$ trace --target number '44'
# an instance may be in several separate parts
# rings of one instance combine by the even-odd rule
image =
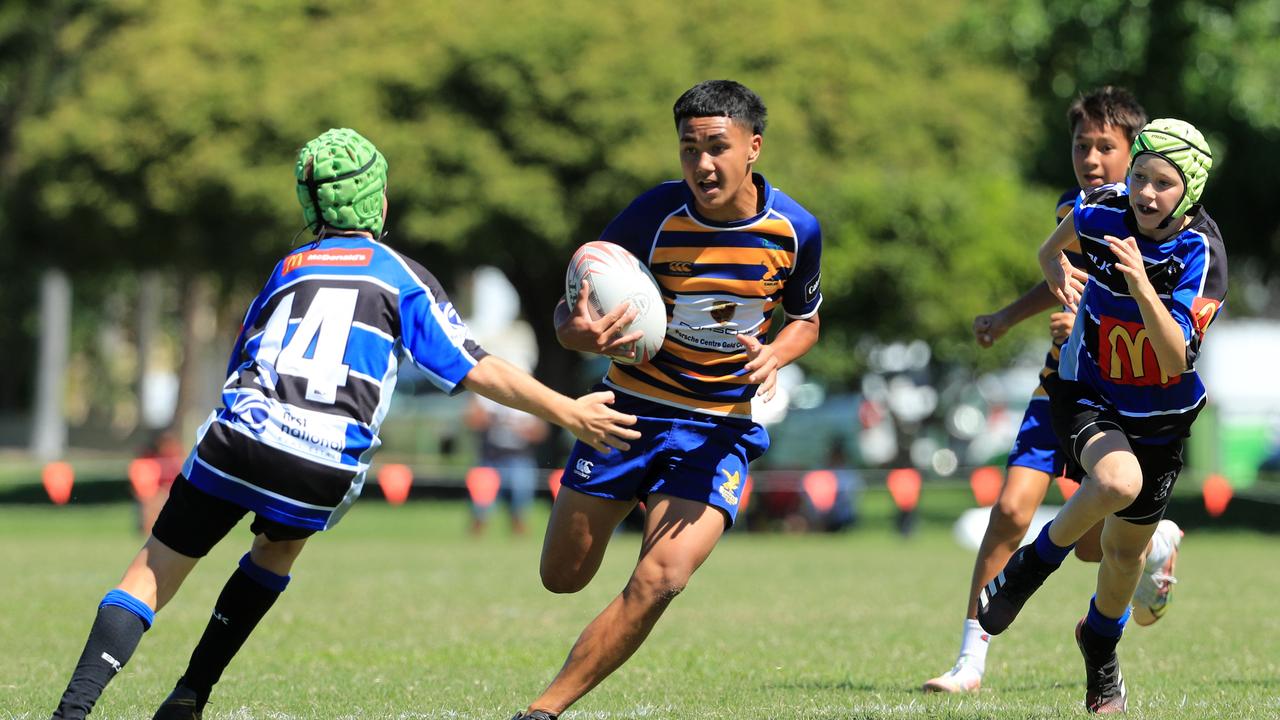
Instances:
[[[335,403],[337,388],[346,386],[350,366],[343,362],[358,297],[358,289],[336,288],[319,288],[293,334],[285,344],[293,311],[294,293],[285,296],[276,307],[265,327],[257,356],[260,363],[273,365],[278,374],[307,378],[306,400],[330,404]]]

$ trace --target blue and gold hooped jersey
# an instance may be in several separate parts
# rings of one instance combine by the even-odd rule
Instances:
[[[820,276],[821,236],[818,221],[803,207],[757,174],[752,176],[764,198],[763,209],[753,217],[724,224],[698,216],[691,194],[683,181],[666,182],[641,195],[609,224],[599,239],[619,244],[647,265],[657,281],[667,307],[668,325],[664,347],[650,362],[638,365],[612,364],[604,382],[615,389],[662,404],[723,416],[751,417],[751,400],[758,386],[748,382],[744,367],[749,357],[735,335],[747,332],[764,343],[776,308],[780,303],[788,319],[812,318],[821,303]]]
[[[1147,239],[1136,225],[1125,184],[1100,187],[1077,201],[1073,219],[1083,255],[1083,267],[1089,274],[1075,327],[1062,354],[1060,373],[1064,379],[1084,382],[1093,388],[1130,422],[1128,428],[1136,437],[1153,439],[1184,436],[1206,399],[1205,388],[1194,367],[1208,326],[1218,316],[1227,292],[1227,262],[1225,248],[1217,225],[1200,205],[1192,206],[1190,223],[1180,232],[1160,242]],[[1106,235],[1137,238],[1148,276],[1161,300],[1180,327],[1186,344],[1186,373],[1170,376],[1161,369],[1136,301],[1129,294],[1124,275],[1115,269],[1115,258],[1105,239]]]

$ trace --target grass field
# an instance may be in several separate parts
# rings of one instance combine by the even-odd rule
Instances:
[[[727,537],[633,660],[566,714],[567,718],[1082,718],[1083,669],[1071,632],[1091,593],[1092,568],[1071,560],[1042,590],[1012,629],[992,645],[984,692],[968,697],[923,696],[916,688],[952,662],[972,554],[953,543],[945,527],[927,524],[908,541],[877,527],[837,536],[743,534]],[[624,583],[638,547],[638,535],[619,535],[593,585],[575,596],[555,596],[542,590],[536,572],[541,537],[511,538],[500,526],[480,541],[465,536],[466,508],[458,503],[412,503],[399,509],[369,501],[358,506],[336,531],[318,537],[301,557],[291,586],[218,686],[205,718],[442,718],[506,720],[549,681],[579,630]],[[1280,718],[1280,577],[1276,536],[1201,532],[1184,541],[1175,606],[1154,628],[1131,627],[1120,649],[1134,718]],[[137,546],[128,505],[82,508],[0,508],[0,553],[6,578],[0,588],[0,718],[47,718],[81,648],[98,599],[112,585]],[[183,669],[216,595],[250,537],[243,525],[196,570],[98,706],[94,718],[147,718]]]

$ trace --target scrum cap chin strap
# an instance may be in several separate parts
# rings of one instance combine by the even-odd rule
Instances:
[[[305,179],[296,181],[298,185],[306,185],[316,216],[316,226],[313,232],[319,233],[321,228],[324,224],[324,218],[318,196],[318,189],[320,185],[328,184],[348,179],[362,174],[370,169],[378,159],[376,151],[367,162],[358,169],[319,181],[315,180],[314,161],[310,172]]]

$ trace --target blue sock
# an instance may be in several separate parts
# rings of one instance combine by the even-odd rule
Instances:
[[[99,607],[114,606],[124,609],[138,617],[144,624],[144,629],[149,629],[154,622],[155,612],[142,601],[123,590],[113,589],[106,594],[100,603]]]
[[[1049,537],[1049,530],[1051,523],[1047,523],[1041,530],[1034,543],[1036,553],[1044,562],[1058,567],[1072,551],[1074,543],[1065,547],[1056,545]]]
[[[1096,608],[1096,595],[1091,599],[1086,619],[1086,625],[1097,634],[1109,638],[1121,638],[1125,625],[1131,614],[1131,608],[1127,607],[1121,617],[1113,619],[1105,616]]]

